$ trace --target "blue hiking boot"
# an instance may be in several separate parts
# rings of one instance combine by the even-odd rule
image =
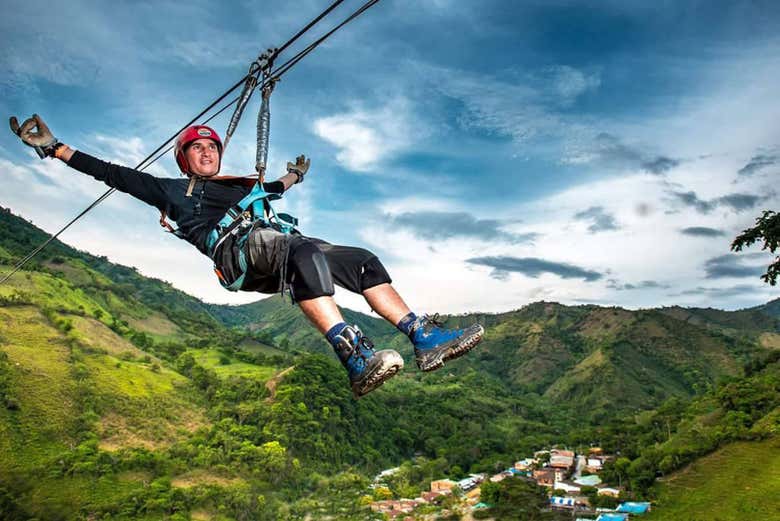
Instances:
[[[437,313],[433,317],[427,316],[419,317],[411,327],[409,336],[414,344],[415,357],[419,369],[423,371],[433,371],[443,366],[446,361],[460,357],[476,346],[481,340],[484,334],[484,329],[480,324],[475,324],[465,329],[443,329],[443,323],[439,321],[439,317]]]
[[[357,326],[347,326],[335,337],[336,345],[335,350],[341,362],[347,370],[353,394],[358,398],[370,392],[398,373],[404,366],[402,357],[395,350],[383,350],[375,352],[372,342],[364,336]]]

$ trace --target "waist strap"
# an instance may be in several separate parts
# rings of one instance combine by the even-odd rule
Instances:
[[[253,188],[251,192],[227,211],[207,237],[206,245],[209,256],[213,258],[216,248],[229,234],[247,230],[254,222],[263,221],[267,226],[275,228],[284,233],[290,233],[297,224],[297,219],[287,214],[277,214],[269,203],[272,200],[281,198],[279,194],[265,192],[259,181]]]

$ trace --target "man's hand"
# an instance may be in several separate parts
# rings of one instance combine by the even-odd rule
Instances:
[[[27,119],[20,127],[17,118],[12,116],[9,121],[11,130],[27,145],[36,149],[36,151],[41,158],[47,157],[54,157],[54,152],[60,143],[52,134],[45,122],[35,113],[31,118]]]
[[[306,174],[310,166],[310,159],[308,159],[303,155],[301,155],[296,158],[296,163],[288,162],[287,165],[287,171],[297,176],[296,184],[303,182],[305,174]]]

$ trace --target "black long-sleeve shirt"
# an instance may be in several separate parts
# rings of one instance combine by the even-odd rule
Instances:
[[[231,181],[212,181],[197,179],[190,197],[186,196],[190,180],[186,178],[175,179],[167,178],[159,178],[134,169],[106,162],[76,150],[68,163],[70,167],[89,175],[120,191],[127,193],[167,214],[177,225],[184,239],[195,246],[203,253],[207,255],[206,238],[229,208],[235,205],[251,191],[251,187]],[[281,180],[263,184],[263,188],[266,192],[280,194],[284,192],[284,186]]]

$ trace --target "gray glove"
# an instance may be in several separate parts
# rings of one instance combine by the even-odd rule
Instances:
[[[297,177],[296,184],[303,182],[305,174],[306,174],[310,166],[310,159],[308,159],[303,155],[301,155],[296,158],[296,163],[288,162],[287,165],[287,171],[296,175]]]
[[[27,119],[20,127],[17,118],[12,116],[9,121],[11,130],[27,145],[34,148],[41,159],[48,157],[54,157],[54,152],[61,144],[52,134],[45,122],[35,113],[31,118]]]

